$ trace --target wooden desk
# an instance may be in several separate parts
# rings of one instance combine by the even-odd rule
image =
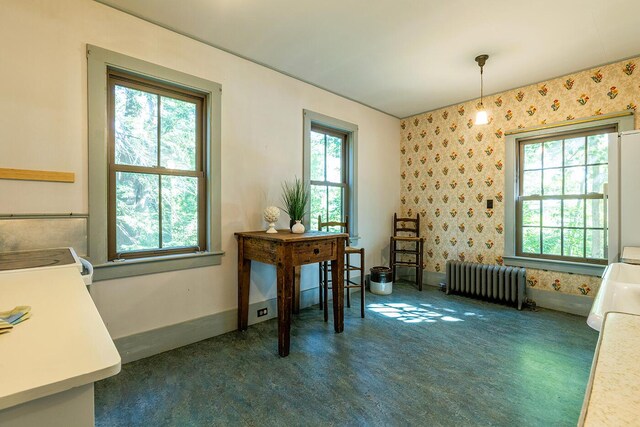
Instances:
[[[278,354],[283,357],[289,355],[290,343],[290,326],[294,288],[294,267],[325,261],[331,261],[334,277],[333,308],[335,333],[341,333],[344,328],[343,296],[344,256],[347,234],[312,231],[301,234],[294,234],[287,230],[279,230],[278,233],[271,234],[261,231],[235,233],[238,243],[238,330],[246,330],[248,326],[248,314],[251,260],[274,265],[277,270],[278,341]]]

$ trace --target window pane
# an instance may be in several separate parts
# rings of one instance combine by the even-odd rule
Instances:
[[[584,200],[564,200],[563,205],[564,205],[563,218],[563,227],[584,227]]]
[[[325,135],[311,130],[310,150],[311,151],[310,168],[310,179],[317,181],[325,181]]]
[[[561,200],[544,200],[543,203],[543,226],[557,227],[561,226],[562,215],[561,208]]]
[[[536,200],[525,200],[522,204],[522,208],[523,212],[522,215],[523,221],[523,225],[528,226],[540,226],[540,201]]]
[[[602,194],[604,185],[608,180],[608,138],[605,134],[545,142],[522,145],[521,197],[543,195],[545,199],[550,196],[548,200],[522,200],[519,212],[523,253],[546,255],[554,257],[567,257],[604,259],[606,248],[604,225],[604,204],[602,199],[570,198],[586,194]]]
[[[120,164],[143,166],[157,166],[157,95],[121,86],[115,84],[115,110],[114,114],[115,144],[115,163]]]
[[[159,179],[159,175],[133,173],[117,172],[116,177],[116,252],[123,252],[159,248],[159,198]]]
[[[311,230],[318,230],[318,216],[322,216],[322,222],[327,221],[327,186],[310,185],[311,194],[310,207]]]
[[[565,140],[564,158],[565,166],[577,165],[581,165],[585,164],[585,137],[574,138]]]
[[[543,187],[544,195],[562,195],[562,175],[563,168],[556,168],[554,169],[545,169],[543,172]]]
[[[161,101],[161,166],[172,169],[195,170],[196,166],[196,104],[162,96]]]
[[[328,187],[328,213],[329,221],[342,221],[342,211],[343,213],[342,204],[342,188],[338,187]]]
[[[327,171],[327,181],[337,183],[342,183],[342,139],[328,135],[326,138],[327,143],[326,147],[327,155],[326,165]]]
[[[542,228],[543,250],[543,254],[552,255],[561,255],[561,228]]]
[[[598,165],[596,166],[587,166],[587,193],[603,193],[603,184],[608,182],[608,165]]]
[[[162,243],[164,248],[173,247],[198,246],[198,179],[194,177],[172,176],[161,176],[162,190]]]
[[[564,179],[564,194],[584,194],[585,190],[585,167],[571,167],[569,168],[565,168]]]
[[[523,227],[523,246],[522,251],[525,253],[540,254],[540,227]]]
[[[604,259],[604,230],[595,230],[587,229],[586,232],[586,257],[591,258]]]
[[[586,227],[604,228],[604,204],[602,199],[587,199],[586,202]]]
[[[541,185],[542,171],[523,171],[523,195],[541,195]]]
[[[591,164],[596,163],[608,163],[608,142],[606,134],[601,134],[599,135],[594,135],[587,137],[587,163]]]
[[[528,144],[524,145],[524,170],[535,169],[540,169],[542,166],[542,144]]]
[[[544,168],[558,167],[562,167],[562,141],[561,140],[557,141],[550,141],[544,143]]]
[[[564,256],[579,257],[584,257],[584,229],[564,229],[563,254]]]

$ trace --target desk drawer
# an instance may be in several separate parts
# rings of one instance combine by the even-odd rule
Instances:
[[[277,260],[277,250],[278,246],[276,242],[252,238],[244,238],[244,256],[245,258],[269,264],[276,264]]]
[[[293,255],[294,265],[298,265],[314,263],[335,259],[336,255],[336,240],[327,240],[329,241],[313,242],[301,242],[293,244]]]

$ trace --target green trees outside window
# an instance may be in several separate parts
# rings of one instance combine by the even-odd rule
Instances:
[[[311,131],[310,144],[310,185],[311,197],[310,210],[311,230],[317,230],[318,224],[318,216],[322,217],[322,222],[333,221],[343,221],[345,210],[348,205],[347,165],[347,155],[346,150],[347,135],[330,129],[314,126]]]
[[[520,142],[519,189],[517,213],[518,229],[518,255],[602,263],[606,258],[606,231],[604,193],[608,177],[608,147],[606,131],[600,133],[576,134],[551,139]]]
[[[109,259],[142,256],[158,252],[186,252],[204,248],[204,210],[203,189],[204,183],[202,127],[203,123],[203,98],[197,94],[184,91],[118,73],[109,76],[110,105],[109,220]]]

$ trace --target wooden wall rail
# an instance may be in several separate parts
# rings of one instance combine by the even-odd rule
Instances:
[[[31,170],[18,169],[4,168],[0,168],[0,179],[21,180],[37,181],[58,182],[71,183],[75,182],[75,174],[71,172],[61,172],[53,171]]]

